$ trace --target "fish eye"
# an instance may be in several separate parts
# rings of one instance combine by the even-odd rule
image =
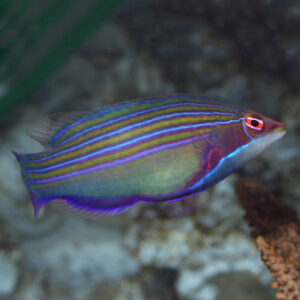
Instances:
[[[247,116],[245,119],[245,125],[250,128],[255,130],[260,131],[263,129],[264,123],[262,119],[256,116]]]

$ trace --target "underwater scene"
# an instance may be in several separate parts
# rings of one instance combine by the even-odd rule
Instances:
[[[0,8],[0,300],[300,300],[300,2],[296,0],[85,0],[1,0]]]

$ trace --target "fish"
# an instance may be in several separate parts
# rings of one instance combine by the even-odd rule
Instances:
[[[57,114],[50,117],[48,123],[35,128],[28,134],[44,146],[45,150],[39,153],[29,154],[14,153],[20,165],[23,179],[29,193],[36,215],[45,204],[51,201],[59,202],[64,208],[80,213],[91,214],[117,214],[140,202],[152,202],[177,201],[208,189],[240,168],[285,134],[285,125],[249,109],[243,109],[230,105],[189,95],[178,94],[127,101],[92,110]]]

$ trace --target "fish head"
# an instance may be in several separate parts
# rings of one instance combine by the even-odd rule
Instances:
[[[251,110],[241,110],[239,112],[241,121],[235,126],[230,129],[232,131],[227,136],[231,141],[231,145],[229,151],[227,151],[227,156],[228,162],[232,167],[232,169],[237,169],[244,165],[248,161],[254,158],[270,146],[274,142],[278,140],[284,136],[286,132],[284,124]]]
[[[236,109],[236,114],[230,121],[223,125],[215,126],[208,135],[207,140],[202,144],[205,144],[205,151],[202,151],[203,155],[203,162],[204,176],[194,186],[200,190],[205,190],[231,174],[242,167],[243,165],[257,156],[274,142],[284,136],[285,132],[285,125],[282,123],[269,118],[254,111],[250,110],[240,110]]]

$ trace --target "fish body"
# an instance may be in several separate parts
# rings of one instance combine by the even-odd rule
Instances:
[[[52,200],[58,200],[68,206],[80,211],[117,213],[140,201],[160,202],[178,200],[209,188],[239,168],[245,163],[256,156],[274,141],[282,137],[285,133],[283,124],[249,110],[244,110],[231,106],[186,95],[170,96],[124,102],[87,112],[66,113],[55,116],[48,127],[32,133],[33,137],[43,144],[46,148],[44,152],[33,154],[15,154],[21,166],[24,181],[29,191],[36,215],[43,205]]]

